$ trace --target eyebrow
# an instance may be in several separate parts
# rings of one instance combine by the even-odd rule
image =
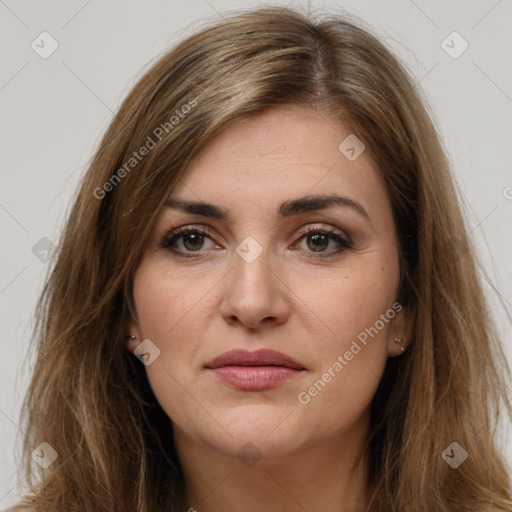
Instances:
[[[284,202],[280,206],[278,210],[279,216],[283,218],[302,213],[330,208],[336,206],[349,207],[368,220],[370,220],[369,215],[359,202],[352,199],[334,194],[327,195],[311,195]],[[229,219],[229,209],[203,202],[183,200],[173,198],[169,198],[165,204],[166,207],[180,210],[186,213],[202,215],[202,216],[225,220]]]

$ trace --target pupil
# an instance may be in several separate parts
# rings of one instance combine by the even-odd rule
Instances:
[[[201,248],[202,244],[202,235],[194,234],[189,234],[184,236],[183,241],[184,244],[187,249],[193,250],[197,250]],[[189,243],[187,243],[191,241],[193,242]]]
[[[326,235],[324,234],[313,234],[308,237],[310,242],[312,242],[312,243],[314,247],[310,247],[310,248],[317,249],[325,249],[328,243],[328,239]]]

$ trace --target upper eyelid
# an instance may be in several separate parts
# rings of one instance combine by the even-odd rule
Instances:
[[[169,237],[192,231],[198,231],[204,234],[210,235],[217,231],[216,229],[204,224],[186,224],[175,228],[171,228],[165,231],[163,237]],[[320,231],[324,230],[330,233],[335,233],[350,239],[351,238],[343,229],[330,225],[328,225],[324,222],[315,222],[302,227],[297,231],[300,233],[312,231],[316,230]]]

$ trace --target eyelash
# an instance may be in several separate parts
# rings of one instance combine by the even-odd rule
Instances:
[[[188,234],[196,234],[212,238],[212,231],[206,226],[183,226],[178,228],[170,230],[163,235],[158,245],[162,249],[167,250],[180,257],[189,258],[199,256],[195,253],[205,252],[200,250],[196,251],[189,251],[183,252],[172,247],[179,239]],[[321,252],[307,251],[311,257],[319,257],[324,258],[334,256],[344,251],[353,247],[352,241],[348,236],[344,239],[335,228],[325,227],[321,228],[313,227],[303,230],[300,234],[300,241],[311,233],[327,235],[340,245],[337,249],[326,252]]]

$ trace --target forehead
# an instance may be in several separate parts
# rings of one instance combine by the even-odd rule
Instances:
[[[300,107],[279,107],[249,116],[223,129],[192,162],[173,191],[172,197],[191,200],[200,200],[223,205],[235,210],[245,205],[267,210],[287,200],[310,194],[338,193],[347,196],[354,196],[370,210],[386,207],[387,196],[376,166],[366,149],[356,159],[349,159],[343,151],[346,145],[343,141],[358,142],[348,125],[323,113]]]

